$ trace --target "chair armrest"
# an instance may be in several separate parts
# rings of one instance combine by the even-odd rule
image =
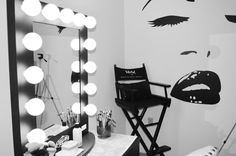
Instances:
[[[157,82],[149,82],[150,85],[154,85],[168,88],[172,86],[171,85]]]

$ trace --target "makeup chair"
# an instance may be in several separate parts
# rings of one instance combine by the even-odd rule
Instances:
[[[160,156],[164,156],[164,153],[172,149],[168,146],[164,145],[165,146],[159,146],[156,142],[165,114],[167,108],[170,107],[171,99],[167,95],[167,89],[171,85],[163,84],[159,83],[149,82],[146,71],[145,65],[143,63],[142,67],[129,69],[120,68],[114,65],[115,77],[115,82],[117,97],[115,100],[116,104],[120,107],[125,115],[133,130],[131,135],[135,135],[139,137],[142,145],[148,156],[152,156],[160,153]],[[148,124],[144,124],[142,120],[147,110],[147,109],[155,107],[155,106],[160,107],[161,111],[158,122]],[[150,85],[158,86],[164,89],[164,96],[156,95],[152,94],[150,89]],[[138,130],[139,126],[140,127],[151,143],[149,149],[147,146]],[[155,131],[153,137],[147,128],[151,126],[155,126]]]

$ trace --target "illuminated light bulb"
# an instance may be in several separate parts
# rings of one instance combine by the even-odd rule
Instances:
[[[81,103],[77,102],[72,105],[72,109],[73,113],[78,114],[80,114],[80,108],[81,110],[80,104]]]
[[[85,107],[84,108],[85,113],[89,116],[94,116],[96,114],[97,110],[97,109],[96,105],[92,104],[89,104]]]
[[[88,73],[91,74],[95,72],[96,72],[97,67],[95,63],[92,61],[88,61],[87,63],[83,65],[83,69]]]
[[[79,73],[80,71],[80,65],[79,61],[74,61],[71,65],[71,70],[74,72]]]
[[[91,51],[95,50],[96,46],[96,41],[94,39],[90,38],[89,38],[85,40],[83,44],[83,47],[90,51]]]
[[[76,51],[78,51],[80,48],[80,42],[78,38],[74,38],[71,42],[70,44],[72,49]]]
[[[24,12],[29,16],[36,16],[40,14],[42,8],[41,4],[39,0],[24,0],[21,6],[22,11]]]
[[[74,15],[73,11],[72,10],[68,8],[65,8],[61,10],[59,17],[61,20],[63,22],[67,24],[71,23],[73,21]]]
[[[32,32],[31,32],[27,34],[26,34],[23,39],[22,42],[26,49],[30,50],[31,51],[35,51],[41,48],[43,41],[40,35],[36,33]]]
[[[75,15],[73,19],[73,21],[74,25],[75,25],[80,28],[84,26],[86,17],[85,18],[84,14],[80,13],[79,13],[75,14]]]
[[[47,4],[42,10],[42,15],[47,19],[52,21],[57,19],[59,16],[60,12],[58,7],[54,4]]]
[[[36,66],[32,66],[28,68],[24,71],[24,72],[23,74],[27,82],[31,83],[32,84],[36,84],[42,81],[44,76],[44,74],[41,68],[40,68]]]
[[[93,16],[87,16],[85,20],[85,26],[90,29],[96,28],[95,27],[97,23],[96,20]]]
[[[71,88],[73,93],[78,94],[80,93],[80,83],[78,82],[76,82],[72,84]]]
[[[89,95],[93,95],[97,92],[97,88],[95,84],[93,83],[89,83],[85,86],[83,87],[85,88],[83,88],[85,92]]]
[[[45,105],[43,101],[41,99],[37,98],[34,98],[30,100],[25,104],[25,108],[30,115],[35,116],[41,115],[45,109]]]
[[[47,138],[45,132],[41,129],[38,128],[34,129],[27,134],[27,136],[26,136],[29,143],[34,143],[32,142],[39,143],[44,143],[46,139]]]

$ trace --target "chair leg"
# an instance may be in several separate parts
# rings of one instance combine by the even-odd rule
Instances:
[[[155,133],[153,137],[152,144],[151,142],[150,150],[153,150],[154,148],[154,141],[155,143],[159,134],[160,129],[163,121],[164,117],[167,107],[165,106],[164,105],[161,113],[161,114],[159,118],[158,124],[156,128]]]
[[[149,154],[149,151],[147,147],[140,134],[136,128],[136,127],[133,122],[130,116],[126,110],[122,109],[122,110],[126,117],[128,121],[133,129],[134,133],[139,137],[140,141],[140,143],[141,143],[143,147],[147,154],[148,152]]]
[[[147,110],[147,108],[144,108],[142,111],[140,116],[141,120],[142,120]],[[135,129],[138,129],[139,125],[138,121],[135,126]],[[135,134],[134,129],[131,134],[132,135],[134,135]]]
[[[154,138],[152,136],[146,127],[143,123],[139,116],[135,114],[133,114],[135,117],[137,121],[140,125],[140,126],[148,138],[152,144],[150,145],[153,145],[157,150],[159,147],[156,142],[157,141],[152,139]]]

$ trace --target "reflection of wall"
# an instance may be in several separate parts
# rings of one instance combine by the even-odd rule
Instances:
[[[224,17],[225,14],[235,14],[235,8],[230,6],[236,6],[235,1],[229,1],[225,2],[218,0],[188,2],[183,0],[169,1],[151,1],[144,11],[140,11],[147,1],[139,1],[131,0],[125,2],[125,63],[127,67],[141,66],[141,63],[146,63],[147,69],[150,74],[150,80],[169,83],[173,86],[179,78],[194,70],[211,70],[217,73],[221,80],[222,89],[221,92],[221,100],[217,105],[209,106],[203,106],[191,104],[172,98],[172,104],[164,120],[159,136],[159,141],[160,145],[165,144],[172,146],[172,150],[165,155],[170,156],[182,156],[195,149],[208,145],[220,146],[235,121],[236,107],[234,97],[234,91],[236,87],[234,82],[236,74],[235,70],[230,70],[236,66],[234,59],[236,58],[235,49],[236,36],[235,32],[235,24],[228,22]],[[147,21],[167,15],[177,15],[190,17],[189,21],[177,25],[154,28],[149,25]],[[235,138],[235,133],[231,136],[232,142],[232,146],[225,149],[221,155],[235,155],[236,151]],[[199,53],[183,56],[179,54],[186,50],[195,50]],[[148,116],[156,118],[155,111],[150,111]],[[209,49],[212,55],[207,59],[207,53]],[[131,130],[128,126],[127,134]]]
[[[4,0],[5,1],[0,1],[0,18],[2,22],[0,24],[0,37],[1,45],[0,43],[1,55],[0,60],[1,64],[0,68],[1,74],[0,81],[1,91],[0,89],[1,104],[0,123],[2,123],[0,137],[2,141],[1,146],[1,154],[4,155],[14,155],[13,143],[12,128],[11,113],[10,92],[9,80],[8,59],[8,51],[7,44],[8,46],[7,39],[7,32],[6,11],[6,1]]]

